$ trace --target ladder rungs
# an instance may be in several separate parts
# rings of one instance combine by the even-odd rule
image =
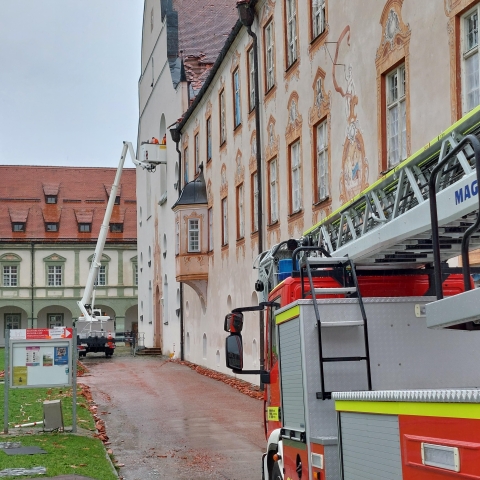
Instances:
[[[349,258],[345,257],[303,257],[301,261],[307,263],[310,265],[317,266],[326,265],[330,266],[333,264],[339,264],[343,265],[350,262]]]
[[[356,293],[357,291],[358,290],[354,287],[330,287],[326,288],[315,288],[314,290],[316,294],[341,294]]]
[[[346,327],[359,326],[363,326],[365,321],[361,320],[352,320],[350,321],[341,321],[325,322],[321,321],[321,326],[324,327]]]
[[[367,360],[367,357],[363,356],[361,357],[325,357],[323,358],[323,362],[339,362],[356,361],[360,361]]]

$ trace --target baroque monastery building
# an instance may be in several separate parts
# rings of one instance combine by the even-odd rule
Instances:
[[[232,308],[258,304],[259,294],[255,290],[256,272],[253,267],[259,253],[288,238],[300,238],[304,232],[391,170],[480,103],[480,79],[478,33],[480,2],[469,0],[439,0],[428,2],[409,0],[330,1],[326,0],[246,0],[238,3],[254,10],[250,31],[239,19],[235,1],[187,2],[146,0],[143,34],[139,142],[167,134],[167,165],[156,178],[137,175],[140,269],[140,314],[154,323],[150,341],[180,353],[185,359],[226,373],[223,324],[224,317]],[[245,370],[261,367],[263,327],[257,313],[245,314],[244,340]]]

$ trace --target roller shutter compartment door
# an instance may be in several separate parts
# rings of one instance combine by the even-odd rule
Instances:
[[[394,415],[382,415],[341,412],[341,438],[343,462],[344,480],[402,480],[402,469],[398,417]]]

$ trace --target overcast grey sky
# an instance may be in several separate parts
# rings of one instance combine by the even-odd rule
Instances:
[[[138,116],[138,103],[137,86],[140,73],[140,59],[143,0],[0,0],[0,164],[28,165],[100,166],[117,167],[124,139],[136,143]]]

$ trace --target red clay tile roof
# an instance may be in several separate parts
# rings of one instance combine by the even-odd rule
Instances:
[[[236,0],[210,0],[207,2],[204,0],[173,0],[173,8],[178,12],[179,40],[179,51],[183,51],[183,59],[192,56],[201,58],[203,63],[214,63],[228,36],[238,19],[238,15],[236,7]]]
[[[173,0],[173,9],[178,12],[178,48],[179,56],[183,58],[186,78],[194,90],[194,96],[198,93],[208,75],[208,72],[214,63],[238,19],[238,15],[236,7],[236,0],[197,0]]]
[[[0,165],[0,242],[60,241],[96,243],[107,205],[106,187],[110,184],[109,191],[116,175],[116,168],[72,167],[16,166]],[[120,242],[136,243],[137,234],[136,227],[136,169],[123,169],[120,205],[113,206],[112,223],[123,223],[123,233],[107,233],[107,243]],[[26,222],[26,229],[22,232],[12,232],[12,222]],[[58,232],[46,232],[45,222],[59,223]],[[78,223],[92,223],[92,232],[79,232]],[[45,195],[57,195],[57,204],[47,204],[45,201]],[[52,187],[58,186],[55,194]]]

